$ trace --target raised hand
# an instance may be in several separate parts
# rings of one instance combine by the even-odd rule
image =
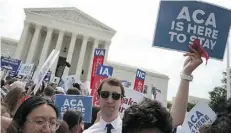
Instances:
[[[188,52],[183,55],[187,57],[187,58],[184,63],[183,68],[184,66],[182,73],[186,74],[187,75],[191,75],[192,73],[203,61],[201,57],[201,51],[198,50],[198,51],[194,49],[190,44],[189,47],[190,51],[191,51],[193,52]]]

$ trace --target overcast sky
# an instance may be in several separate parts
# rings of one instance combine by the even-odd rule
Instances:
[[[168,100],[171,100],[176,93],[180,79],[179,76],[182,69],[182,65],[184,61],[183,53],[151,47],[155,28],[158,9],[159,4],[159,0],[86,0],[0,0],[0,35],[3,36],[15,39],[19,39],[23,28],[23,23],[25,16],[23,8],[56,7],[75,7],[81,10],[102,22],[116,30],[117,32],[113,38],[109,53],[109,60],[125,64],[132,65],[139,68],[144,68],[164,74],[170,77],[168,88]],[[208,65],[203,64],[193,73],[194,79],[190,86],[190,95],[205,98],[209,98],[208,92],[212,90],[216,86],[220,86],[221,84],[222,73],[226,68],[226,53],[224,61],[209,60]],[[231,3],[227,0],[204,0],[218,5],[231,9]]]

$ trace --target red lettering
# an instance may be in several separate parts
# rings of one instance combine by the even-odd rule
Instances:
[[[128,102],[128,105],[133,105],[133,102],[131,97]]]
[[[125,109],[125,108],[121,106],[119,109],[120,113],[122,113]]]

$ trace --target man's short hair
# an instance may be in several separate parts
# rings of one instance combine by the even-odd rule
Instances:
[[[77,83],[73,83],[73,87],[78,88],[76,89],[81,90],[81,88],[79,84]]]
[[[115,78],[107,78],[105,79],[101,82],[97,91],[98,91],[98,93],[99,95],[102,89],[103,84],[106,83],[111,86],[119,86],[121,89],[122,96],[125,96],[125,91],[123,85],[120,80],[119,80]]]
[[[68,110],[68,112],[67,110],[63,116],[63,120],[68,124],[70,130],[75,126],[80,124],[82,122],[83,116],[82,118],[82,113],[80,111],[76,111]]]
[[[145,98],[141,103],[137,104],[131,106],[125,110],[124,115],[122,122],[123,122],[122,127],[122,133],[135,133],[143,130],[152,129],[159,131],[162,133],[170,133],[172,130],[172,119],[170,114],[159,102],[149,99]]]
[[[69,88],[66,93],[68,95],[80,95],[81,94],[79,90],[77,88],[73,87],[71,88]]]
[[[55,90],[52,88],[54,87],[48,86],[44,89],[44,95],[47,96],[53,96],[55,94]]]

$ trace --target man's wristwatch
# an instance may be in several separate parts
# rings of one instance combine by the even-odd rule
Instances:
[[[189,81],[192,81],[193,80],[193,76],[191,75],[187,75],[183,73],[180,74],[181,79]]]

